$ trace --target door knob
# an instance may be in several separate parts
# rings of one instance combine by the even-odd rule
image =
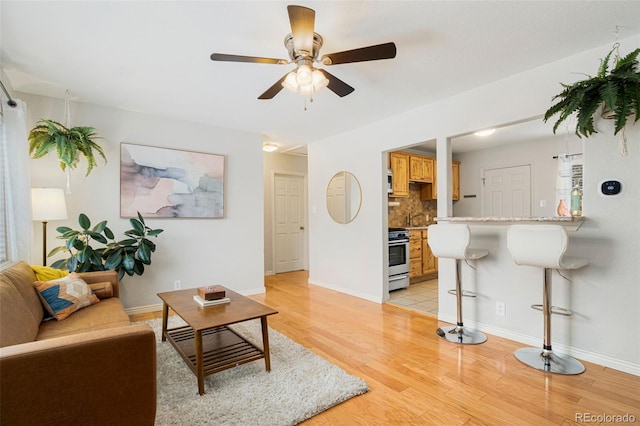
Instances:
[[[300,230],[304,230],[304,226],[300,226]]]

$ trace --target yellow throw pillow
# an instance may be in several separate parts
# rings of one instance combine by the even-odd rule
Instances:
[[[35,265],[31,265],[31,267],[34,272],[36,276],[36,281],[47,281],[65,277],[70,272],[62,270],[53,268],[46,266]]]

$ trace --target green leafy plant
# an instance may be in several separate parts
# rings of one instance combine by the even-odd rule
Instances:
[[[575,83],[571,85],[561,84],[565,89],[559,94],[553,97],[560,100],[548,109],[543,117],[545,122],[554,115],[560,114],[553,128],[554,134],[560,124],[575,112],[577,116],[576,135],[588,137],[592,134],[597,132],[594,126],[594,115],[601,107],[605,115],[611,114],[615,119],[615,135],[625,127],[628,117],[635,115],[634,124],[640,117],[638,112],[640,105],[640,73],[638,69],[638,56],[640,52],[640,48],[621,58],[615,55],[615,64],[609,73],[609,64],[612,54],[617,50],[616,45],[601,62],[596,76]]]
[[[78,219],[81,230],[76,230],[63,226],[56,228],[60,235],[56,238],[65,240],[65,244],[51,250],[48,255],[50,257],[60,252],[68,251],[70,257],[56,261],[51,266],[55,268],[78,272],[109,270],[116,270],[121,280],[125,273],[130,276],[143,274],[146,265],[151,265],[151,255],[156,249],[156,244],[147,237],[156,237],[164,230],[149,228],[138,211],[138,217],[130,219],[131,229],[123,233],[128,237],[116,242],[113,232],[107,226],[107,221],[102,221],[91,228],[91,222],[85,214],[81,213]],[[98,248],[92,248],[91,243],[95,241],[104,245]]]
[[[32,158],[36,159],[45,156],[51,151],[55,151],[60,161],[60,167],[64,172],[66,168],[75,169],[78,163],[80,155],[84,155],[87,161],[87,176],[93,168],[97,166],[96,160],[94,154],[94,150],[98,152],[106,164],[107,161],[103,149],[93,140],[98,138],[95,129],[91,127],[78,127],[68,128],[56,121],[43,119],[30,132],[28,137],[30,154]]]

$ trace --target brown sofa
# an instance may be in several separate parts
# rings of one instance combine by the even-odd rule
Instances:
[[[43,322],[44,310],[33,284],[37,277],[26,262],[15,262],[0,266],[0,422],[3,426],[55,424],[76,425],[154,425],[156,409],[156,343],[153,331],[148,325],[132,325],[118,297],[118,277],[114,271],[82,273],[80,277],[92,287],[100,302],[79,310],[62,321],[51,320]]]

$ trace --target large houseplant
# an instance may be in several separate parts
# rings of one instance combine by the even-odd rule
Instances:
[[[65,240],[65,244],[50,251],[49,257],[66,250],[70,256],[52,263],[52,267],[60,269],[67,269],[71,272],[75,271],[79,272],[109,270],[116,270],[121,280],[125,273],[130,276],[143,274],[145,265],[151,265],[151,255],[156,249],[156,245],[147,237],[155,237],[161,233],[163,229],[151,229],[146,225],[143,217],[138,213],[138,218],[130,218],[131,229],[123,233],[128,237],[116,242],[113,232],[107,226],[107,220],[103,221],[92,227],[89,218],[81,212],[78,219],[81,230],[74,230],[68,227],[61,226],[56,229],[60,234],[57,238]],[[94,248],[90,245],[93,241],[103,244],[103,247]]]
[[[588,137],[597,131],[594,125],[594,117],[596,113],[601,112],[604,118],[615,118],[615,134],[623,130],[628,118],[635,115],[635,123],[640,117],[639,111],[640,97],[640,73],[638,69],[638,56],[640,52],[640,47],[622,58],[615,54],[613,67],[609,70],[611,57],[617,50],[617,44],[601,62],[596,76],[569,85],[563,84],[564,90],[552,99],[560,99],[547,110],[544,116],[545,122],[554,115],[560,114],[553,128],[554,134],[560,124],[574,113],[577,113],[576,135]]]
[[[43,119],[31,130],[28,137],[30,154],[32,158],[36,159],[45,156],[51,151],[55,151],[60,161],[60,167],[64,172],[67,168],[74,169],[77,165],[81,154],[87,159],[87,168],[86,175],[88,175],[97,164],[94,153],[94,149],[102,157],[105,163],[107,162],[103,149],[93,140],[98,138],[94,127],[75,127],[69,128],[55,121]]]

